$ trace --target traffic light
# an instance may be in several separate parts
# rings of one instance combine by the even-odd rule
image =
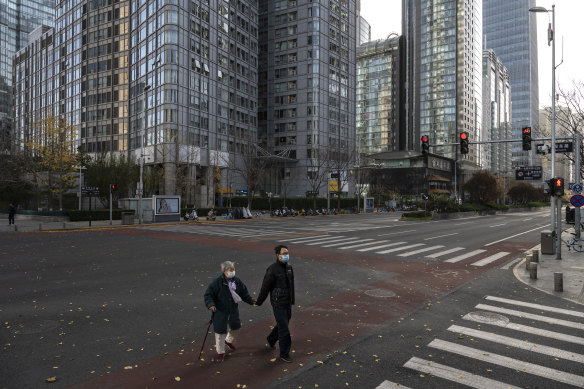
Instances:
[[[423,154],[428,154],[429,152],[429,140],[427,136],[422,136],[421,139],[421,149]]]
[[[117,190],[117,186],[114,184],[110,184],[110,193],[112,193],[116,191]]]
[[[461,132],[459,136],[460,136],[460,150],[461,154],[468,154],[469,150],[469,142],[468,138],[469,136],[468,132]]]
[[[553,187],[553,195],[556,196],[560,196],[558,197],[564,196],[564,179],[559,177],[557,177],[552,179]]]
[[[522,141],[523,151],[527,151],[531,150],[531,140],[532,142],[531,133],[531,127],[524,127],[522,130]]]

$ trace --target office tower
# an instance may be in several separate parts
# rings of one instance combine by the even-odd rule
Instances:
[[[361,16],[359,16],[358,21],[358,25],[357,30],[359,35],[358,36],[358,45],[361,45],[367,42],[371,41],[371,28],[370,24],[366,21],[366,19]]]
[[[400,52],[400,42],[404,40],[398,36],[384,40],[378,40],[366,43],[357,48],[357,95],[356,136],[357,148],[360,153],[371,154],[386,151],[404,150],[406,136],[403,121],[403,114],[400,110],[402,100],[404,96],[400,75],[404,74],[400,64],[403,56]]]
[[[160,178],[156,188],[145,188],[148,193],[183,194],[183,201],[209,207],[232,187],[241,187],[243,179],[233,173],[237,157],[257,139],[257,1],[214,1],[156,0],[108,1],[94,0],[80,2],[62,1],[57,5],[57,20],[54,36],[52,79],[46,86],[52,93],[52,100],[47,101],[53,114],[62,116],[79,131],[77,145],[92,155],[105,152],[128,155],[135,160],[142,158],[152,176]],[[26,116],[30,108],[23,107],[18,113]],[[15,66],[27,67],[34,64],[23,62]],[[38,85],[38,80],[30,79],[31,87]]]
[[[458,134],[463,131],[469,133],[471,142],[480,140],[482,119],[481,87],[482,61],[482,4],[481,0],[403,0],[403,33],[406,43],[407,88],[406,113],[408,136],[407,147],[412,150],[420,150],[420,135],[428,135],[431,145],[458,142]],[[456,158],[457,146],[445,146],[432,148],[432,152],[452,158]],[[476,148],[471,145],[469,154],[458,158],[477,164]]]
[[[512,137],[520,140],[522,127],[532,126],[534,137],[539,136],[538,132],[539,120],[537,31],[536,14],[529,12],[530,8],[536,6],[536,0],[483,0],[483,17],[484,49],[492,49],[508,70],[511,84],[511,101],[513,106],[512,127]],[[534,157],[533,152],[526,152],[522,150],[521,142],[512,143],[512,158],[513,166],[531,165]]]
[[[511,90],[508,70],[492,50],[484,50],[483,55],[483,122],[482,129],[484,133],[483,139],[492,140],[511,139]],[[511,174],[511,143],[504,142],[485,145],[479,148],[480,153],[479,157],[481,166],[495,174],[506,176]]]
[[[355,111],[355,73],[356,25],[357,16],[355,0],[332,0],[323,4],[306,0],[280,0],[276,1],[260,0],[260,42],[258,131],[259,143],[272,155],[286,155],[291,161],[283,160],[279,167],[282,172],[278,179],[268,184],[267,190],[273,193],[304,196],[308,192],[317,192],[321,195],[326,195],[326,178],[317,186],[311,185],[328,172],[342,170],[341,174],[346,175],[353,166]]]
[[[12,122],[13,112],[13,69],[12,60],[15,53],[27,44],[28,34],[41,25],[53,26],[55,7],[55,0],[8,0],[0,2],[0,152],[8,150],[10,146],[10,139],[13,126]]]

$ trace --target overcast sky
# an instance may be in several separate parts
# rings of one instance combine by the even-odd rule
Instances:
[[[584,0],[536,0],[536,4],[551,10],[551,6],[555,3],[556,29],[556,65],[560,64],[562,57],[562,39],[563,41],[563,63],[556,68],[557,85],[570,89],[573,80],[580,81],[584,80],[584,33],[583,29],[584,7]],[[372,39],[385,39],[389,33],[394,32],[401,34],[401,6],[402,0],[361,0],[361,15],[371,24],[372,34]],[[552,51],[547,42],[547,36],[548,16],[542,12],[537,14],[538,25],[537,30],[538,38],[540,107],[551,106]],[[551,12],[548,19],[551,21]]]

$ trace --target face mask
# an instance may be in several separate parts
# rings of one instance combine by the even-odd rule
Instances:
[[[231,271],[227,272],[227,278],[233,278],[235,275],[235,271]]]
[[[286,255],[282,255],[282,257],[281,261],[285,263],[287,263],[289,260],[289,256],[287,253]]]

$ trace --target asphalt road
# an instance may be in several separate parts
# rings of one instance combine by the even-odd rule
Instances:
[[[355,354],[354,360],[367,361],[371,353],[380,360],[365,364],[368,380],[348,380],[349,386],[375,387],[386,380],[398,382],[388,369],[395,369],[415,387],[421,387],[414,370],[403,367],[408,360],[407,345],[394,341],[398,329],[413,334],[421,330],[401,317],[433,312],[433,327],[445,333],[443,322],[453,320],[454,310],[469,311],[483,295],[511,295],[501,287],[497,271],[509,278],[509,271],[498,269],[538,242],[540,230],[546,228],[548,212],[539,212],[431,222],[399,222],[394,214],[259,220],[221,224],[188,224],[67,232],[0,235],[0,346],[0,388],[34,388],[45,385],[45,378],[58,378],[50,387],[238,387],[263,387],[278,383],[293,387],[313,382],[324,387],[337,387],[336,359]],[[201,299],[207,284],[220,273],[219,264],[225,260],[235,260],[237,274],[252,291],[258,291],[266,267],[274,260],[273,249],[276,243],[288,243],[296,276],[297,303],[292,317],[294,364],[280,365],[275,359],[277,353],[264,349],[264,340],[273,322],[268,304],[258,307],[240,306],[244,327],[240,333],[239,348],[221,366],[213,362],[212,339],[205,347],[202,361],[196,361],[210,316]],[[478,277],[483,286],[447,304],[464,284]]]

